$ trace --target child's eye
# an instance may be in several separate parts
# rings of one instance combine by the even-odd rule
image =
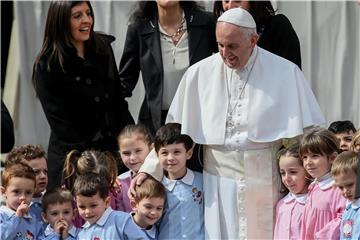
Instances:
[[[131,152],[125,151],[123,152],[122,153],[122,154],[127,156],[131,154],[129,153]]]

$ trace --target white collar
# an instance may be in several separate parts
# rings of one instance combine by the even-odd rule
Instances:
[[[50,234],[54,234],[53,233],[58,235],[51,226],[49,223],[44,231],[44,233],[45,237],[49,236]],[[73,237],[76,238],[77,234],[75,233],[77,233],[77,229],[72,224],[68,232],[68,234]]]
[[[103,214],[98,220],[95,224],[102,226],[105,224],[107,220],[110,215],[114,210],[110,207],[108,207]],[[83,228],[87,228],[91,226],[91,224],[87,221],[83,226]]]
[[[133,211],[129,213],[131,214],[130,215],[132,220],[135,225],[136,226],[141,230],[146,232],[152,239],[155,239],[156,235],[156,228],[155,224],[150,227],[152,228],[148,229],[145,229],[141,227],[138,225],[137,224],[134,219],[135,212]]]
[[[296,195],[292,193],[289,192],[284,198],[284,202],[287,203],[289,203],[295,200],[297,202],[301,204],[305,204],[307,196],[307,193]]]
[[[0,209],[4,211],[8,216],[15,215],[16,215],[16,211],[15,211],[11,209],[6,206],[1,206]],[[26,213],[23,217],[23,218],[32,219],[32,216],[28,213]]]
[[[330,188],[331,187],[333,187],[334,183],[334,182],[331,176],[330,172],[321,177],[314,180],[314,183],[317,183],[320,189],[322,190],[326,190]]]
[[[352,202],[348,200],[347,199],[346,206],[347,211],[350,207],[355,210],[356,210],[360,208],[360,198],[357,199],[353,202]]]
[[[187,168],[187,171],[185,175],[182,179],[178,180],[173,180],[169,179],[165,176],[164,176],[162,181],[165,188],[166,188],[170,191],[172,191],[173,190],[175,186],[177,181],[180,181],[186,184],[191,186],[193,183],[194,178],[194,174],[193,171]]]

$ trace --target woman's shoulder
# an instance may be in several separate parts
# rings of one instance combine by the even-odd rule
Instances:
[[[196,9],[184,9],[185,13],[185,16],[191,20],[189,21],[195,24],[197,23],[202,24],[206,24],[213,23],[213,25],[216,21],[216,17],[210,12],[204,11],[206,10]]]
[[[292,26],[292,25],[289,19],[283,14],[275,14],[277,15],[272,16],[271,20],[271,24],[274,25],[278,26],[279,28],[289,26],[293,27]]]
[[[116,39],[113,35],[109,35],[105,33],[101,32],[95,32],[96,35],[98,39],[102,41],[102,42],[106,44],[110,44],[116,40]]]

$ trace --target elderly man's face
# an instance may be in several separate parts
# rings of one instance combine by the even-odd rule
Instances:
[[[223,60],[227,66],[233,69],[242,69],[246,64],[258,39],[258,36],[255,32],[251,37],[247,36],[245,32],[239,27],[233,24],[228,23],[224,22],[218,22],[216,28],[216,35],[219,51],[221,56]]]

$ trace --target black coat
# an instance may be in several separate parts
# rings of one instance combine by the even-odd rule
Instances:
[[[60,174],[63,167],[63,161],[67,152],[73,149],[77,149],[81,151],[92,148],[100,150],[104,150],[117,151],[116,138],[121,129],[126,125],[134,122],[128,109],[128,105],[123,96],[120,87],[120,83],[113,51],[110,44],[115,38],[105,35],[99,35],[105,44],[105,49],[101,54],[97,54],[91,49],[86,50],[85,60],[77,56],[77,51],[73,48],[66,49],[67,55],[64,60],[64,68],[65,72],[60,68],[59,64],[51,64],[51,71],[47,72],[46,62],[47,58],[43,57],[38,64],[35,74],[35,88],[50,126],[51,132],[48,151],[49,185],[58,185],[60,180]],[[53,178],[57,178],[55,184]]]
[[[264,24],[260,24],[257,26],[260,37],[257,45],[268,51],[284,58],[294,63],[301,69],[301,58],[300,43],[297,35],[290,22],[286,16],[282,14],[278,14],[273,16]]]
[[[119,69],[120,73],[120,79],[127,89],[126,95],[130,96],[138,81],[140,70],[141,72],[145,90],[145,98],[142,104],[139,115],[139,122],[145,124],[154,133],[161,125],[161,112],[163,89],[163,67],[160,40],[160,33],[158,27],[158,20],[156,14],[148,21],[135,22],[128,27],[124,50],[121,60]],[[191,65],[209,56],[213,53],[218,51],[215,36],[215,30],[216,18],[210,13],[197,10],[184,9],[184,10],[188,33],[189,49],[189,61]]]

